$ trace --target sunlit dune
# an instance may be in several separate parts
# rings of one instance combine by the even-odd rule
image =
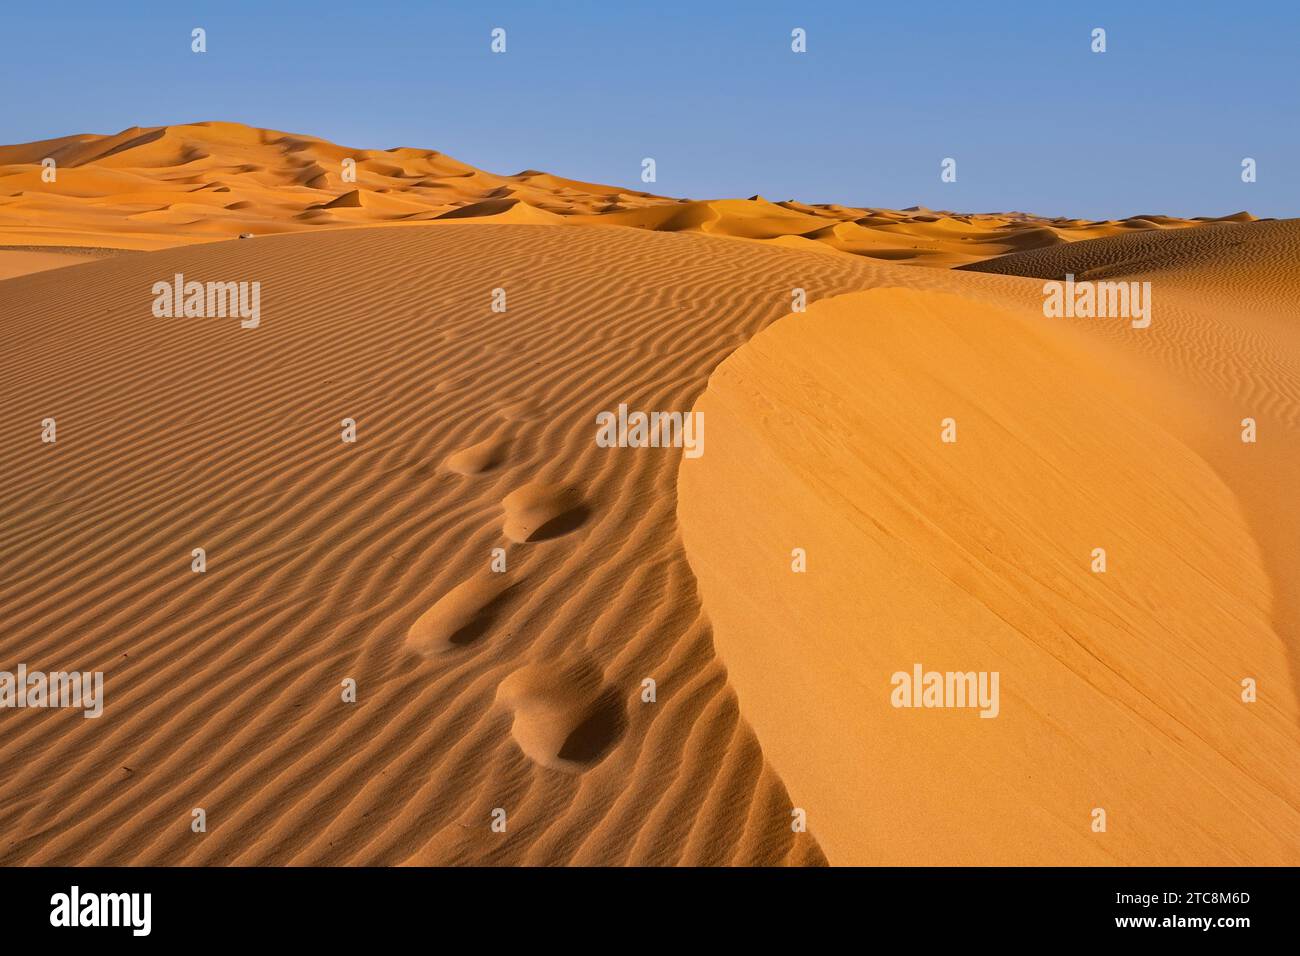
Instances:
[[[697,406],[709,422],[710,452],[681,464],[678,518],[722,658],[761,742],[833,864],[1295,864],[1300,858],[1300,734],[1297,730],[1298,524],[1293,490],[1300,485],[1300,336],[1293,310],[1300,225],[1293,221],[1100,242],[1144,253],[1129,259],[1152,284],[1153,323],[1143,330],[1122,319],[1046,319],[1038,280],[993,288],[954,272],[943,293],[882,289],[833,298],[775,323],[721,364]],[[934,671],[1000,673],[1001,709],[988,720],[972,709],[915,710],[892,705],[891,676],[919,665]],[[1031,257],[1082,273],[1118,259],[1081,244]],[[1231,309],[1189,292],[1199,281],[1238,292]],[[1241,699],[1245,677],[1270,690],[1254,704]],[[1247,415],[1258,421],[1259,444],[1240,440]],[[1090,828],[1097,808],[1107,813],[1106,833]],[[807,571],[792,571],[795,548],[806,552]]]
[[[0,148],[0,245],[89,246],[140,249],[322,228],[486,219],[493,222],[624,227],[734,237],[915,265],[947,267],[1012,252],[1109,235],[1201,225],[1201,221],[1154,216],[1103,222],[1012,214],[960,215],[916,207],[902,211],[789,201],[774,203],[763,198],[695,200],[667,198],[643,191],[576,181],[528,169],[513,176],[488,173],[429,149],[353,149],[313,137],[228,123],[211,122],[128,130],[110,136],[82,135]],[[45,181],[44,161],[53,160],[55,181]]]
[[[0,147],[0,608],[0,660],[105,673],[104,719],[29,709],[6,711],[0,745],[0,864],[396,864],[803,865],[846,863],[1300,863],[1300,566],[1300,324],[1300,224],[1145,215],[1105,221],[731,198],[688,201],[531,171],[496,176],[427,149],[362,150],[239,124],[199,123]],[[1044,315],[1045,283],[1068,276],[1150,284],[1150,322]],[[998,674],[1001,698],[986,710],[893,706],[891,679],[913,669]],[[700,419],[697,447],[602,442],[598,422],[627,407]],[[157,301],[183,283],[259,283],[259,317],[192,314]],[[194,807],[208,814],[201,839],[188,826]]]

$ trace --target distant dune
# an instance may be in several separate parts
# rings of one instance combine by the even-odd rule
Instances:
[[[771,203],[761,197],[699,201],[666,198],[642,191],[571,180],[532,170],[509,176],[487,173],[432,150],[400,148],[382,150],[346,148],[314,137],[216,121],[184,125],[129,129],[110,136],[87,134],[0,148],[0,244],[155,249],[187,243],[334,227],[484,219],[496,222],[628,227],[652,230],[700,232],[919,265],[947,267],[1012,252],[1139,230],[1182,228],[1202,222],[1154,216],[1103,222],[1012,214],[962,215],[917,208],[902,211],[795,202]],[[48,158],[56,163],[56,181],[45,182],[41,163]]]
[[[208,122],[0,147],[0,608],[0,664],[104,671],[105,717],[32,709],[0,711],[0,864],[347,864],[1300,863],[1298,684],[1300,481],[1299,224],[1143,216],[1105,222],[736,199],[678,200],[536,172],[497,177],[427,149],[355,150],[307,136]],[[1151,282],[1152,324],[1043,316],[1043,281],[1064,274]],[[891,707],[890,675],[913,667],[1001,673],[999,715]],[[153,286],[186,280],[260,282],[261,322],[155,315]],[[620,407],[705,415],[702,452],[598,444],[597,416]],[[1244,417],[1258,420],[1258,443],[1240,442]],[[1242,678],[1258,681],[1258,702],[1240,700]],[[40,441],[44,419],[57,418],[58,442]],[[940,442],[942,419],[954,418],[958,442]],[[43,158],[56,159],[57,182],[41,180]]]
[[[1270,290],[1282,275],[1295,276],[1294,263],[1300,259],[1300,236],[1294,220],[1239,223],[1224,222],[1205,228],[1185,230],[1172,234],[1156,231],[1138,232],[1088,240],[1065,245],[1027,250],[960,266],[963,270],[1061,280],[1068,272],[1078,279],[1102,280],[1121,276],[1177,271],[1186,279],[1195,280],[1199,274],[1220,285],[1225,282],[1254,286],[1263,279]]]

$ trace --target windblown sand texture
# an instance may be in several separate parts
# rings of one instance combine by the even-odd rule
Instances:
[[[357,151],[305,137],[214,122],[0,148],[0,388],[0,666],[105,671],[105,716],[34,710],[0,711],[0,864],[377,864],[1295,863],[1300,860],[1296,655],[1300,398],[1296,222],[1133,219],[1105,223],[727,200],[684,202],[532,172],[496,177],[427,150]],[[1117,320],[1045,320],[1039,276],[1070,270],[1151,280],[1156,316],[1146,331]],[[888,675],[912,665],[1002,671],[1001,716],[891,710]],[[687,461],[676,448],[598,448],[595,416],[619,406],[706,413],[706,454]],[[262,283],[262,322],[153,316],[151,286],[174,276]],[[1258,418],[1260,442],[1243,446],[1238,422]],[[1261,700],[1243,705],[1238,681],[1255,676]],[[958,419],[959,442],[939,443],[942,417]],[[1108,833],[1089,832],[1092,807],[1108,808]],[[1106,546],[1111,569],[1092,575],[1088,555]],[[42,157],[58,158],[58,183],[40,182]],[[791,548],[808,550],[808,573],[790,573]],[[39,441],[41,419],[58,419],[58,443]],[[791,808],[807,810],[810,833],[791,832]],[[806,289],[811,308],[790,315],[793,288]],[[339,180],[342,159],[357,159],[358,183]],[[194,807],[207,811],[208,833],[190,831]],[[194,547],[207,549],[207,572],[190,571]],[[357,681],[357,703],[340,700],[343,680]],[[356,443],[340,441],[343,419],[356,421]]]

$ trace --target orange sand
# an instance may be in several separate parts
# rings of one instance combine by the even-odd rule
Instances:
[[[234,124],[197,124],[0,148],[1,275],[0,666],[105,671],[105,714],[0,710],[0,864],[132,864],[1191,862],[1295,863],[1300,857],[1296,683],[1297,428],[1296,223],[1142,218],[1102,223],[733,200],[681,201],[532,172],[496,177],[427,150],[366,151]],[[1153,282],[1155,321],[1141,332],[1111,320],[1044,320],[1040,280],[995,271],[1032,275],[1137,268]],[[1001,714],[890,709],[888,675],[917,661],[929,668],[1001,670]],[[596,446],[596,414],[631,408],[706,412],[705,454]],[[180,272],[192,280],[260,281],[262,322],[153,316],[151,286]],[[1244,415],[1260,420],[1259,444],[1236,440]],[[958,419],[958,444],[937,441],[944,416]],[[1243,705],[1237,683],[1255,676],[1261,699]],[[1087,568],[1095,545],[1109,549],[1106,575]],[[808,549],[808,573],[790,573],[791,548]],[[42,157],[59,160],[57,184],[40,182]],[[810,311],[790,316],[793,289],[806,289]],[[809,833],[791,832],[792,807],[808,811]],[[1109,812],[1108,833],[1089,831],[1095,806]],[[59,441],[40,443],[40,421],[53,416]],[[206,809],[208,833],[190,831],[192,808]],[[194,547],[208,551],[206,573],[189,569]],[[339,178],[346,157],[357,159],[358,183]],[[491,311],[494,288],[508,290],[508,311]],[[356,420],[357,442],[340,441],[343,418]]]
[[[762,744],[833,864],[1294,864],[1300,860],[1300,748],[1296,693],[1300,455],[1300,330],[1294,320],[1300,224],[1292,220],[1151,239],[1170,254],[1141,262],[1152,288],[1153,326],[1134,330],[1125,319],[1044,319],[1040,280],[993,288],[951,272],[945,291],[879,290],[837,297],[776,323],[721,364],[700,403],[713,438],[706,456],[681,463],[679,519],[719,649]],[[927,670],[1000,672],[1001,710],[995,719],[962,710],[891,707],[891,676],[920,662]],[[1094,252],[1078,245],[1055,257],[1058,267],[1084,274]],[[1240,419],[1257,418],[1259,444],[1242,443]],[[806,549],[808,572],[791,573],[791,549]],[[1240,699],[1245,676],[1261,688],[1256,704]],[[956,420],[957,442],[941,442],[943,419]],[[1094,547],[1107,551],[1106,573],[1092,572]],[[1107,812],[1107,832],[1090,829],[1095,807]],[[1224,293],[1216,302],[1190,291],[1203,284]]]
[[[1174,229],[1214,221],[1148,217],[1101,222],[1011,214],[960,215],[917,208],[902,211],[795,202],[771,203],[761,197],[700,201],[670,199],[639,191],[576,181],[531,170],[508,177],[485,172],[434,151],[408,148],[374,150],[347,148],[313,137],[226,123],[208,123],[129,129],[112,136],[82,135],[0,148],[0,244],[72,245],[154,250],[179,244],[324,228],[484,220],[498,223],[615,226],[721,235],[876,259],[948,267],[1010,252],[1135,231]],[[41,162],[48,157],[57,163],[54,183],[43,182]],[[353,180],[344,180],[344,160],[355,162]],[[1252,218],[1241,212],[1232,221]]]

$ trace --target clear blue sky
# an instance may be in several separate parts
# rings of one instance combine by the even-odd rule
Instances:
[[[0,8],[0,140],[6,143],[214,118],[307,133],[356,147],[429,146],[496,173],[538,168],[570,177],[639,187],[640,160],[657,159],[659,193],[697,198],[744,196],[897,207],[916,204],[967,211],[1017,210],[1094,218],[1146,213],[1220,215],[1246,208],[1260,216],[1300,216],[1300,1],[1067,3],[1057,0],[978,2],[632,2],[469,3],[300,0],[6,2]],[[958,182],[941,184],[938,163],[950,155],[958,160]],[[1239,163],[1246,155],[1258,160],[1258,182],[1242,184]],[[489,52],[489,31],[507,29],[507,54]],[[190,30],[207,29],[208,53],[190,53]],[[807,29],[808,53],[790,53],[790,30]],[[1107,29],[1107,53],[1089,52],[1092,27]]]

